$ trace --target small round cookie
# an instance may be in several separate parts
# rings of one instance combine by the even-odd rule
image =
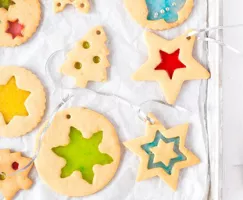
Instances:
[[[97,192],[105,187],[109,183],[116,173],[120,160],[120,145],[118,137],[112,124],[101,114],[85,108],[70,108],[57,113],[50,127],[43,137],[39,154],[35,163],[38,173],[43,180],[47,184],[55,191],[61,194],[72,197],[77,197],[89,195]]]
[[[25,42],[35,33],[40,22],[41,16],[41,8],[39,0],[6,0],[4,1],[0,1],[0,22],[1,20],[0,27],[0,46],[6,46],[11,47],[19,45]]]
[[[189,16],[191,12],[194,5],[194,0],[163,0],[159,1],[149,0],[125,0],[125,5],[127,9],[133,18],[140,24],[144,27],[155,30],[165,30],[170,29],[179,25],[185,21]]]
[[[31,72],[23,68],[9,66],[11,67],[0,67],[0,136],[7,137],[15,137],[24,135],[31,131],[36,127],[43,117],[46,105],[46,100],[44,88],[38,78]]]

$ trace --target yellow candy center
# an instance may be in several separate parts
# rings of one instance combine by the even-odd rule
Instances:
[[[2,114],[6,124],[7,124],[12,120],[14,116],[28,116],[28,112],[24,104],[27,98],[29,97],[30,93],[30,92],[23,90],[19,89],[16,84],[16,80],[15,77],[12,77],[8,82],[6,85],[0,85],[0,113]]]

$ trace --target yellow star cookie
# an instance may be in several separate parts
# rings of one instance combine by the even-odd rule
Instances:
[[[11,200],[19,190],[23,189],[26,190],[30,188],[32,184],[32,182],[28,177],[28,175],[32,167],[32,165],[27,169],[22,172],[15,174],[17,175],[9,176],[5,176],[2,174],[9,174],[9,175],[15,172],[15,171],[24,167],[28,164],[31,159],[30,158],[22,157],[20,152],[12,153],[7,149],[3,149],[5,150],[0,150],[0,168],[2,175],[1,173],[0,180],[0,191],[5,198],[5,200]]]
[[[153,119],[155,122],[153,125],[147,122],[146,129],[146,135],[126,142],[124,144],[127,148],[136,154],[140,157],[140,164],[137,179],[137,181],[140,181],[151,178],[155,176],[158,176],[166,182],[172,189],[176,190],[177,188],[180,170],[187,167],[198,164],[200,161],[194,154],[185,147],[185,144],[188,127],[188,124],[180,125],[170,129],[166,130],[161,123],[157,120],[155,116],[149,113],[149,117]]]
[[[65,7],[69,4],[73,5],[74,6],[80,11],[84,13],[88,13],[90,9],[90,5],[89,0],[54,0],[54,10],[56,13],[59,12],[63,11]]]
[[[105,43],[107,40],[106,34],[104,30],[101,26],[97,26],[90,31],[87,35],[82,38],[82,40],[78,41],[74,48],[68,53],[67,58],[61,68],[61,73],[68,76],[73,76],[76,80],[76,85],[82,88],[86,87],[88,81],[92,81],[103,82],[107,80],[107,73],[106,68],[110,66],[107,56],[109,55],[109,51],[106,46]]]
[[[26,134],[35,128],[41,120],[44,114],[46,101],[44,88],[38,78],[31,72],[23,68],[19,67],[13,67],[0,67],[0,136],[7,137],[15,137],[20,136]]]
[[[173,40],[166,40],[155,34],[150,32],[145,32],[145,37],[149,52],[148,59],[141,67],[133,76],[133,80],[146,81],[158,81],[164,93],[166,101],[170,104],[174,104],[180,91],[184,81],[190,80],[203,79],[207,79],[210,77],[210,73],[199,63],[193,58],[192,53],[196,37],[194,36],[187,37],[187,34],[180,36]]]

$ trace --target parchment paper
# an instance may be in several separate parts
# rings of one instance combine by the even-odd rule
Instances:
[[[90,29],[97,25],[103,25],[109,39],[108,46],[111,52],[109,57],[111,64],[109,71],[109,83],[95,83],[89,84],[89,88],[108,93],[115,93],[137,104],[149,101],[141,106],[145,112],[153,112],[167,128],[184,123],[189,122],[190,126],[187,139],[187,147],[201,159],[201,164],[181,171],[178,190],[174,192],[161,180],[157,177],[139,183],[135,182],[139,161],[138,157],[127,150],[123,147],[122,159],[120,167],[112,182],[102,191],[89,197],[77,198],[70,198],[59,195],[53,191],[39,178],[35,169],[30,173],[35,183],[30,190],[20,192],[15,199],[32,200],[76,199],[93,200],[199,200],[207,199],[209,187],[207,133],[204,122],[205,115],[206,81],[193,81],[185,83],[179,96],[175,108],[151,101],[153,99],[164,101],[164,97],[158,84],[154,82],[136,82],[131,80],[131,75],[147,58],[147,50],[143,38],[144,29],[133,20],[125,9],[122,0],[96,0],[92,2],[92,12],[86,15],[80,13],[72,7],[68,7],[62,12],[58,14],[53,13],[51,0],[42,0],[43,15],[42,24],[32,39],[24,45],[14,48],[0,48],[0,65],[16,65],[25,67],[37,74],[45,85],[48,97],[48,108],[46,118],[60,101],[62,95],[70,92],[76,94],[69,106],[84,106],[102,113],[113,123],[122,142],[145,134],[145,125],[131,109],[125,105],[118,103],[114,98],[101,96],[81,89],[73,91],[68,90],[62,91],[58,90],[54,91],[54,87],[48,79],[44,67],[48,58],[53,52],[77,41]],[[195,7],[189,19],[180,27],[167,31],[157,33],[163,35],[166,39],[171,39],[184,33],[189,29],[206,27],[207,17],[207,2],[203,0],[195,0]],[[22,152],[28,156],[32,156],[35,143],[35,138],[39,128],[31,133],[22,137],[12,139],[0,138],[0,148],[8,148]],[[198,42],[195,48],[194,55],[201,63],[207,66],[206,48],[202,43]],[[61,55],[55,58],[60,62],[65,58]]]

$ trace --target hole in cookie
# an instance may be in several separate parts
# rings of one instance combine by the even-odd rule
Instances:
[[[179,49],[172,53],[168,53],[164,51],[161,50],[159,51],[161,59],[161,63],[154,69],[156,70],[165,70],[167,73],[170,79],[172,79],[175,71],[182,68],[186,68],[186,67],[179,59],[180,49]]]
[[[19,163],[17,162],[13,162],[12,165],[12,169],[14,170],[18,170],[19,166]]]
[[[15,2],[11,0],[0,0],[0,8],[4,8],[4,9],[8,10],[10,6],[15,4]]]
[[[61,7],[61,3],[59,2],[55,5],[57,5],[57,7]]]
[[[187,160],[186,156],[180,151],[180,137],[170,138],[166,138],[161,132],[157,131],[154,139],[153,142],[145,144],[141,146],[144,151],[149,155],[149,158],[148,169],[161,168],[168,174],[171,175],[172,173],[173,168],[176,163],[181,162]]]
[[[84,49],[89,49],[90,47],[90,43],[86,41],[84,41],[82,45]]]
[[[66,117],[67,119],[71,119],[71,115],[69,114],[67,114]]]
[[[66,178],[72,175],[72,173],[76,171],[80,171],[84,180],[91,184],[93,183],[94,173],[93,166],[98,165],[105,165],[109,164],[113,162],[113,158],[107,154],[99,151],[99,146],[102,142],[103,136],[103,131],[98,131],[100,132],[93,133],[92,137],[88,138],[84,138],[82,133],[77,129],[71,126],[69,135],[70,141],[68,145],[64,146],[59,146],[51,149],[56,155],[65,159],[67,164],[62,168],[60,178]]]
[[[79,70],[80,69],[82,68],[82,64],[79,62],[75,62],[74,67]]]
[[[23,37],[22,30],[23,32],[24,26],[25,25],[20,24],[18,19],[14,21],[8,21],[8,29],[6,30],[6,34],[7,33],[11,34],[13,40],[14,39],[17,37]]]
[[[81,8],[84,8],[85,6],[84,2],[83,4],[82,2],[80,5]]]
[[[6,174],[3,172],[1,172],[0,175],[0,181],[2,181],[6,179]]]
[[[7,124],[16,116],[28,116],[28,112],[25,106],[25,103],[27,99],[31,93],[28,91],[23,90],[18,88],[15,77],[13,77],[5,84],[7,85],[0,85],[0,113],[1,113],[6,124]]]
[[[97,64],[100,63],[100,59],[101,60],[99,56],[95,56],[94,58],[93,56],[93,62]]]
[[[96,32],[97,35],[100,35],[101,33],[100,29],[99,31],[98,29]]]

